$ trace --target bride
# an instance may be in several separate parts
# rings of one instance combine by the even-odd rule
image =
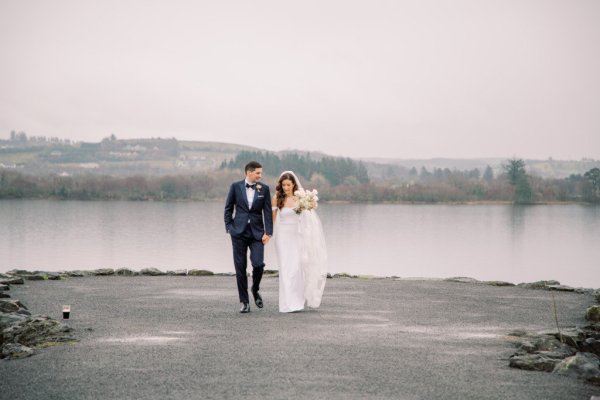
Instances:
[[[279,266],[279,312],[292,312],[304,309],[305,303],[308,307],[315,308],[320,306],[326,279],[326,262],[327,256],[323,232],[320,220],[315,210],[305,210],[298,214],[295,209],[298,205],[299,200],[295,193],[303,188],[297,176],[291,171],[284,171],[280,176],[272,202],[273,206],[274,236]]]

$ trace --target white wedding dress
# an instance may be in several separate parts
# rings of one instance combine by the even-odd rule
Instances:
[[[276,230],[274,233],[279,269],[279,312],[292,312],[304,309],[305,298],[304,297],[304,275],[301,264],[299,221],[299,217],[292,208],[285,207],[277,212],[276,223]]]
[[[324,235],[320,219],[315,211],[304,211],[298,215],[291,206],[280,209],[273,207],[277,214],[274,223],[274,236],[279,266],[279,312],[292,312],[304,309],[305,305],[311,308],[318,308],[321,302],[327,277],[327,252]],[[302,188],[300,181],[292,171],[284,171],[281,176],[285,173],[289,173],[294,176],[298,188]]]

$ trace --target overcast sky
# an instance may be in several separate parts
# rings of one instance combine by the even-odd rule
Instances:
[[[113,133],[120,138],[175,137],[181,140],[203,140],[247,144],[271,150],[298,149],[355,157],[432,158],[510,157],[571,159],[600,158],[600,0],[509,0],[273,1],[168,1],[0,0],[0,137],[8,138],[11,129],[33,135],[97,141]]]

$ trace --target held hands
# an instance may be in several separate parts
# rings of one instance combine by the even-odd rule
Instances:
[[[264,234],[262,238],[262,242],[264,246],[265,245],[269,242],[270,238],[270,236],[269,236],[265,234]]]

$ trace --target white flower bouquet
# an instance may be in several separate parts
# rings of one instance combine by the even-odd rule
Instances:
[[[294,192],[294,194],[298,197],[298,205],[294,208],[295,214],[300,214],[304,211],[310,211],[318,207],[318,194],[317,190],[307,190],[301,189]]]

